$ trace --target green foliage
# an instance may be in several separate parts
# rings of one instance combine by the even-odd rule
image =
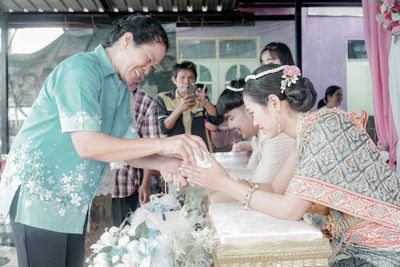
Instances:
[[[145,221],[144,221],[136,227],[135,232],[135,237],[138,241],[141,238],[146,238],[149,231],[147,225]]]

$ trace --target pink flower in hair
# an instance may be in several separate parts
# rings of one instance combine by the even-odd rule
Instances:
[[[289,87],[293,84],[295,84],[298,79],[298,76],[302,74],[301,73],[300,69],[296,66],[288,66],[283,70],[283,74],[282,76],[283,80],[281,82],[281,92],[283,95],[287,87]]]
[[[299,75],[301,75],[301,73],[300,69],[296,66],[292,65],[294,66],[288,66],[284,69],[283,74],[284,75],[288,77],[293,77]]]

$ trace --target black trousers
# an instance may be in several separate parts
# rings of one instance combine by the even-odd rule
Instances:
[[[83,266],[85,237],[87,218],[86,219],[83,234],[70,234],[51,231],[38,228],[15,222],[15,218],[18,200],[19,190],[18,190],[11,205],[10,214],[11,224],[14,236],[17,251],[18,265],[20,267],[79,267]]]
[[[135,193],[130,196],[123,198],[113,198],[112,201],[112,209],[113,225],[117,227],[119,227],[122,222],[123,222],[130,212],[132,212],[136,210],[138,206],[139,202],[139,196],[137,190]]]

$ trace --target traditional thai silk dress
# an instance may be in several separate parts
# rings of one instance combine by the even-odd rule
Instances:
[[[326,227],[332,238],[333,253],[330,259],[330,266],[400,266],[400,178],[386,163],[381,157],[375,145],[368,135],[365,130],[366,122],[368,117],[365,111],[351,114],[335,108],[310,114],[302,113],[299,117],[297,139],[297,167],[286,193],[316,203],[312,206],[321,206],[328,207],[328,214],[325,219]]]

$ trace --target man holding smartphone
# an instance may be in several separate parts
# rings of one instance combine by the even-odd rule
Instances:
[[[196,85],[195,82],[197,77],[197,73],[195,64],[189,61],[185,61],[175,65],[172,74],[172,82],[176,85],[176,89],[167,92],[163,92],[158,95],[156,101],[161,133],[166,136],[171,136],[185,133],[200,136],[208,146],[211,153],[212,147],[210,138],[206,131],[204,119],[212,123],[217,124],[221,118],[217,117],[216,107],[209,101],[207,94],[206,85]]]

